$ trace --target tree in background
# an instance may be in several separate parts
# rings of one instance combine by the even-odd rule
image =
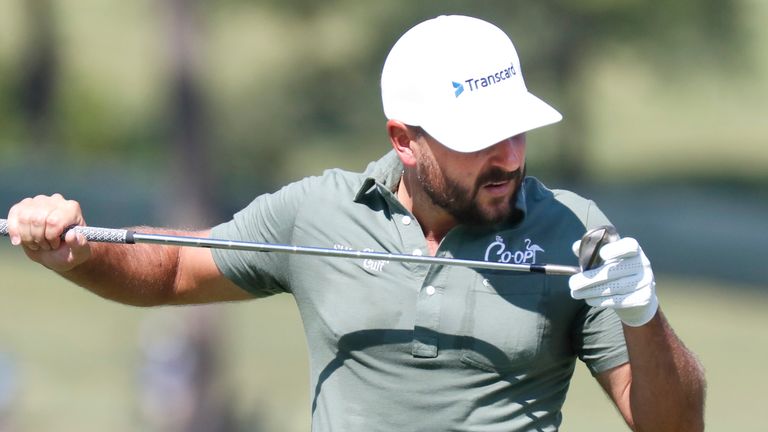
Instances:
[[[27,27],[26,42],[19,73],[19,108],[24,122],[31,156],[43,157],[55,149],[54,116],[54,99],[58,68],[58,57],[56,48],[55,19],[50,0],[28,0],[23,2],[25,23]]]
[[[171,168],[170,173],[171,190],[175,197],[173,207],[168,209],[170,220],[183,226],[208,226],[214,221],[211,194],[211,173],[209,161],[210,145],[205,103],[200,81],[200,65],[204,54],[201,46],[202,30],[199,0],[166,0],[163,5],[167,14],[167,26],[169,45],[170,76],[169,81],[169,139]]]
[[[216,220],[211,196],[212,182],[209,159],[210,141],[204,94],[200,77],[200,68],[203,55],[202,42],[203,36],[200,0],[165,0],[162,5],[167,15],[166,26],[169,44],[169,98],[168,102],[170,171],[169,180],[174,197],[166,210],[168,219],[175,225],[196,227],[209,226]],[[162,390],[154,408],[172,408],[157,416],[146,417],[154,421],[171,418],[167,413],[177,411],[179,417],[159,430],[171,432],[193,432],[200,431],[223,432],[234,430],[232,415],[222,398],[229,397],[216,387],[221,381],[221,365],[216,355],[220,317],[216,309],[209,306],[190,309],[187,314],[180,316],[183,331],[175,336],[178,340],[161,340],[159,350],[181,343],[184,347],[183,355],[170,360],[170,368],[161,366],[157,377],[161,385],[171,369],[171,381],[179,381],[183,391],[167,394],[174,400],[164,400]],[[150,378],[146,383],[149,390],[161,387]],[[149,361],[146,369],[152,370],[153,362]],[[184,409],[173,410],[177,406]]]
[[[267,3],[280,14],[290,16],[299,29],[312,28],[330,16],[343,14],[346,21],[361,22],[361,33],[348,35],[351,42],[368,48],[356,52],[356,57],[325,58],[321,61],[311,62],[321,50],[322,38],[307,39],[291,73],[284,76],[278,88],[290,105],[299,107],[285,119],[274,118],[274,128],[286,127],[285,121],[301,124],[301,128],[287,129],[293,133],[284,138],[287,142],[258,142],[258,149],[276,145],[288,152],[292,146],[303,146],[322,136],[322,145],[337,143],[340,148],[360,146],[359,137],[383,138],[382,116],[379,99],[377,80],[386,52],[400,34],[421,20],[441,14],[457,13],[477,16],[495,23],[506,30],[517,44],[528,85],[564,112],[565,121],[556,128],[555,154],[547,170],[552,176],[577,181],[589,179],[589,103],[595,103],[586,92],[594,61],[616,52],[617,47],[634,51],[645,61],[657,64],[664,70],[686,71],[694,64],[716,65],[738,48],[741,35],[739,3],[714,0],[643,1],[567,0],[548,0],[532,2],[404,1],[380,2],[374,5],[347,0],[317,3],[305,0],[274,0]],[[231,7],[243,7],[243,3],[234,1]],[[252,131],[255,138],[265,131]]]
[[[659,64],[662,70],[690,68],[692,64],[716,65],[730,53],[740,36],[739,3],[714,0],[677,0],[672,2],[663,0],[640,1],[630,0],[615,1],[593,0],[550,0],[524,5],[517,4],[517,13],[508,17],[519,25],[527,26],[529,31],[534,32],[533,25],[544,29],[542,53],[532,66],[549,77],[548,81],[553,87],[555,97],[560,98],[560,106],[567,123],[560,130],[558,141],[559,156],[554,167],[562,177],[575,181],[588,180],[590,150],[589,145],[589,126],[591,122],[587,109],[591,101],[586,89],[587,80],[593,69],[593,61],[613,52],[616,46],[624,46],[637,51],[647,62]],[[674,80],[674,73],[669,73]]]
[[[145,16],[165,16],[157,42],[169,41],[168,100],[162,108],[147,100],[144,111],[125,122],[112,100],[115,96],[93,88],[87,80],[56,85],[57,65],[67,65],[67,57],[56,57],[54,28],[66,29],[60,17],[85,6],[70,3],[52,13],[49,0],[21,1],[30,19],[25,25],[30,35],[41,34],[22,54],[29,60],[16,78],[24,102],[10,108],[26,114],[27,137],[8,139],[14,128],[0,128],[0,141],[27,148],[32,142],[61,142],[72,161],[100,162],[111,154],[122,161],[150,166],[149,176],[167,175],[171,180],[175,205],[172,215],[162,209],[163,220],[216,220],[243,205],[256,193],[272,190],[285,182],[329,166],[360,168],[360,161],[374,157],[386,149],[378,82],[385,55],[400,33],[423,19],[446,13],[462,13],[487,19],[508,31],[519,49],[528,86],[566,114],[563,123],[546,131],[549,151],[537,170],[551,177],[578,179],[588,177],[590,156],[589,105],[595,103],[586,90],[594,62],[616,53],[616,47],[630,49],[644,60],[677,72],[677,79],[704,63],[715,64],[739,46],[742,2],[721,2],[714,0],[641,1],[637,0],[544,0],[533,2],[408,1],[394,0],[385,2],[285,0],[200,2],[168,0],[160,3],[164,10],[147,9]],[[216,93],[221,81],[231,79],[218,71],[227,67],[244,70],[229,86],[237,90],[227,94]],[[211,42],[224,33],[238,35],[212,50],[202,48],[201,41]],[[102,16],[104,22],[135,19],[140,16]],[[173,169],[166,169],[165,159],[172,161]],[[137,69],[146,59],[134,59]],[[160,159],[156,149],[167,149]],[[60,107],[68,107],[65,120]],[[35,125],[41,118],[48,124]]]

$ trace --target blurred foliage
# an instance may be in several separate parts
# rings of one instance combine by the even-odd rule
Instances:
[[[641,1],[637,0],[457,1],[389,1],[385,2],[285,0],[203,2],[199,0],[182,3],[198,10],[193,25],[193,67],[202,106],[202,133],[207,151],[195,152],[205,163],[185,172],[179,162],[188,163],[173,137],[174,53],[168,30],[173,24],[167,7],[170,0],[127,2],[88,0],[74,3],[51,0],[5,0],[0,7],[0,168],[65,162],[73,173],[95,165],[121,165],[136,175],[167,184],[173,176],[209,175],[217,197],[214,205],[222,215],[237,209],[256,194],[329,167],[359,169],[388,149],[380,103],[378,77],[389,48],[402,33],[420,20],[441,14],[460,13],[487,19],[505,29],[517,44],[529,89],[564,112],[564,123],[531,134],[530,172],[554,180],[598,179],[607,165],[626,173],[626,165],[598,163],[605,149],[615,148],[602,133],[610,128],[615,108],[594,97],[600,90],[610,97],[642,86],[644,79],[683,84],[706,71],[708,79],[719,80],[747,66],[751,51],[748,21],[755,6],[754,0],[723,2],[715,0]],[[31,42],[41,35],[50,35],[52,87],[45,123],[48,133],[44,143],[35,134],[42,127],[25,115],[23,87],[35,49]],[[37,28],[29,18],[31,3],[48,7],[53,26]],[[635,125],[621,134],[632,138],[644,132]],[[634,108],[668,113],[664,106]],[[635,79],[627,71],[642,71]]]

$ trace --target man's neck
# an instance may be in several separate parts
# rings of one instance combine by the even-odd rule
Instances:
[[[412,213],[420,225],[428,245],[429,255],[435,256],[440,243],[447,233],[458,224],[456,220],[443,209],[436,206],[423,191],[414,175],[404,173],[400,180],[397,191],[397,197],[403,206]]]

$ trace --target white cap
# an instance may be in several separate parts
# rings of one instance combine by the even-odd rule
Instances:
[[[410,29],[395,43],[384,64],[381,80],[382,100],[386,117],[414,126],[419,126],[446,147],[461,152],[479,151],[518,134],[560,121],[563,115],[528,91],[524,82],[517,53],[510,38],[499,28],[480,19],[456,15],[438,17],[421,23]]]

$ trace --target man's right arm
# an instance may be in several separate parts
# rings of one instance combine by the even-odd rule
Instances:
[[[216,265],[209,249],[146,245],[119,245],[87,242],[83,236],[71,230],[61,240],[61,236],[70,225],[86,225],[78,203],[65,199],[59,194],[25,199],[11,208],[8,217],[8,230],[13,244],[21,247],[30,259],[45,266],[71,281],[103,297],[122,303],[139,306],[150,306],[170,304],[194,304],[227,301],[245,300],[253,297],[223,276]],[[142,232],[181,234],[177,231],[142,228]],[[208,237],[210,230],[183,234],[201,237]]]

